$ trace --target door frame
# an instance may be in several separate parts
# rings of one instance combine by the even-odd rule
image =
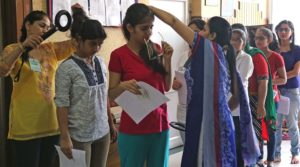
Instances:
[[[32,0],[1,0],[0,3],[0,23],[1,29],[0,27],[1,39],[2,43],[0,43],[0,51],[9,44],[17,42],[21,32],[20,31],[24,16],[28,14],[32,9]],[[9,110],[10,101],[12,86],[12,82],[10,77],[0,78],[0,97],[1,95],[0,102],[0,166],[7,167],[14,167],[13,161],[14,153],[12,147],[10,143],[7,139]]]

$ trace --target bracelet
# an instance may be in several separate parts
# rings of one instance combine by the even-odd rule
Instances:
[[[25,51],[25,47],[21,44],[23,43],[19,43],[18,47],[21,49],[22,53],[26,52]]]

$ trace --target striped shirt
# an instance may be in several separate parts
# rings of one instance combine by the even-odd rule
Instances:
[[[72,138],[80,142],[87,142],[96,140],[106,135],[109,131],[107,111],[107,79],[106,77],[107,71],[103,60],[96,56],[93,57],[92,65],[86,64],[83,58],[73,55],[60,65],[56,73],[56,79],[55,83],[56,91],[55,102],[58,107],[69,107],[68,119],[69,131]]]

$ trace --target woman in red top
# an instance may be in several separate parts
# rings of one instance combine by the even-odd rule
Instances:
[[[162,41],[163,56],[157,56],[160,48],[149,40],[152,34],[154,15],[148,7],[143,4],[136,3],[128,8],[122,27],[125,38],[128,40],[126,44],[114,50],[111,54],[109,65],[109,94],[110,98],[114,99],[126,90],[136,94],[140,94],[137,83],[139,80],[147,83],[158,90],[162,93],[169,90],[171,85],[171,59],[173,51],[172,47],[166,43]],[[118,149],[120,156],[122,167],[143,167],[145,163],[150,167],[168,167],[169,133],[169,128],[167,116],[167,105],[163,104],[146,116],[140,123],[136,124],[126,112],[122,112],[119,131],[118,144]],[[155,50],[152,55],[148,47],[153,48]]]
[[[269,75],[268,64],[262,52],[263,51],[261,51],[254,54],[251,54],[254,67],[254,70],[252,75],[249,79],[249,98],[252,117],[252,120],[256,135],[260,144],[261,149],[263,140],[262,135],[262,119],[265,118],[266,114],[266,109],[265,104],[267,96]],[[262,166],[262,157],[261,155],[258,159],[257,164],[258,166]],[[257,50],[259,49],[254,48]]]
[[[277,85],[281,85],[286,83],[287,79],[285,68],[284,61],[281,55],[271,50],[268,46],[272,43],[273,39],[273,35],[272,31],[266,28],[258,28],[255,34],[255,43],[257,47],[258,48],[263,51],[268,60],[270,67],[272,77],[272,81],[274,94],[275,95],[274,100],[276,105],[276,107],[279,100],[279,96],[278,92]],[[268,154],[267,159],[268,160],[264,162],[270,167],[272,166],[274,160],[275,146],[275,133],[273,129],[271,128],[271,124],[267,123],[267,125],[269,140],[267,146]],[[261,147],[261,156],[263,156],[263,150]]]

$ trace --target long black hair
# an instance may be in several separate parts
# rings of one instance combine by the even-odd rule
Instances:
[[[272,31],[273,41],[269,44],[269,48],[273,51],[278,52],[276,53],[280,53],[280,51],[278,39],[275,33],[273,32]]]
[[[192,19],[189,23],[188,26],[192,25],[192,24],[196,25],[197,28],[202,31],[203,29],[204,31],[204,27],[206,23],[204,20],[198,18],[194,18],[196,19]]]
[[[130,33],[127,29],[127,25],[129,24],[133,27],[146,21],[149,17],[153,20],[154,20],[154,15],[152,11],[145,5],[140,3],[136,3],[132,5],[127,9],[125,17],[123,21],[122,27],[123,33],[126,39],[130,41]],[[141,57],[147,66],[148,66],[154,71],[164,75],[168,74],[162,64],[162,56],[157,56],[159,55],[158,50],[155,44],[149,40],[149,41],[145,42],[145,43],[139,53]]]
[[[292,31],[292,34],[290,38],[290,48],[293,49],[295,45],[295,31],[294,26],[292,22],[288,20],[282,20],[275,28],[276,34],[278,38],[279,44],[281,44],[281,39],[279,37],[278,32],[282,24],[287,24]]]
[[[225,55],[228,65],[230,76],[232,80],[236,74],[235,75],[236,69],[236,58],[233,46],[230,43],[231,36],[232,34],[232,30],[230,24],[225,19],[221,17],[216,16],[211,18],[210,18],[207,24],[208,24],[209,29],[210,33],[214,33],[216,34],[216,38],[213,41],[220,45],[223,49],[225,51]]]
[[[245,41],[247,44],[249,39],[248,34],[248,30],[247,29],[243,24],[239,23],[235,23],[231,25],[231,27],[233,30],[238,29],[242,30],[245,34],[246,36],[246,41]]]
[[[107,36],[107,35],[102,25],[99,21],[91,19],[86,15],[85,11],[81,8],[74,8],[72,9],[73,15],[72,13],[73,21],[71,28],[71,37],[77,39],[79,39],[79,37],[82,41],[87,40],[101,39],[104,40]]]

